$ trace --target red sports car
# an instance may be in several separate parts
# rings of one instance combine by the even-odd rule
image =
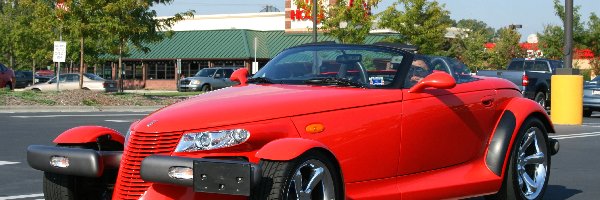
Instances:
[[[33,145],[28,148],[28,163],[34,168],[44,171],[44,199],[323,199],[448,199],[485,196],[502,199],[542,199],[550,175],[551,155],[558,152],[558,142],[547,137],[555,131],[544,109],[534,102],[524,98],[514,84],[503,79],[479,77],[458,73],[449,74],[435,69],[426,57],[413,54],[392,45],[349,45],[322,43],[293,47],[282,52],[247,81],[247,69],[237,70],[231,77],[241,85],[210,92],[161,109],[134,123],[124,135],[106,127],[90,126],[76,127],[63,133],[54,140],[56,147]]]

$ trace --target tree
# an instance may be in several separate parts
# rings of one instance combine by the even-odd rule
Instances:
[[[166,31],[173,26],[175,22],[183,20],[185,16],[191,17],[195,11],[191,10],[183,13],[176,14],[172,17],[158,19],[155,11],[150,9],[153,5],[158,3],[163,4],[168,4],[174,0],[111,0],[106,3],[102,9],[103,14],[101,19],[103,30],[107,36],[108,35],[112,45],[110,46],[114,55],[118,55],[119,59],[118,71],[122,70],[122,56],[128,52],[127,46],[129,43],[132,47],[148,53],[149,49],[145,44],[150,43],[157,42],[173,34],[173,31]],[[123,91],[122,73],[118,73],[120,82],[120,91]]]
[[[581,8],[581,6],[574,6],[573,11],[573,35],[574,45],[578,46],[579,48],[583,44],[585,36],[585,28],[584,24],[581,20],[581,13],[580,15],[579,11]],[[558,0],[553,0],[554,5],[555,13],[561,20],[564,24],[566,18],[565,9],[564,5]]]
[[[24,0],[19,0],[19,8],[21,11],[15,22],[18,23],[20,32],[19,32],[15,42],[20,44],[16,46],[16,56],[19,63],[28,65],[31,64],[32,70],[35,71],[36,65],[39,64],[47,64],[48,59],[51,59],[53,47],[53,42],[55,38],[55,35],[52,29],[48,29],[48,25],[56,24],[56,18],[47,16],[53,16],[54,12],[52,3],[48,1]]]
[[[594,53],[595,54],[600,56],[600,19],[595,13],[591,13],[588,23],[588,29],[586,32],[586,44]]]
[[[435,1],[419,0],[399,0],[379,14],[380,18],[380,22],[379,27],[388,28],[399,33],[400,37],[397,39],[389,39],[397,42],[406,43],[418,46],[420,53],[427,54],[440,54],[444,52],[443,50],[445,39],[444,37],[452,22],[449,19],[449,11],[445,10],[444,6]],[[396,9],[400,5],[402,9]]]
[[[0,59],[8,62],[10,66],[16,69],[24,69],[31,64],[35,67],[36,62],[48,59],[51,54],[52,43],[51,43],[53,35],[52,29],[48,29],[48,25],[54,23],[53,18],[46,17],[52,13],[52,2],[47,0],[40,0],[36,1],[30,0],[9,0],[0,2],[0,33],[3,37],[0,38],[0,55],[4,55],[6,59]]]
[[[373,25],[374,16],[369,13],[371,7],[376,6],[381,0],[354,0],[352,4],[348,4],[347,0],[338,1],[326,11],[326,16],[322,23],[323,23],[322,29],[325,29],[325,34],[333,37],[342,43],[362,44],[369,33]]]
[[[545,57],[553,59],[561,59],[564,55],[563,51],[564,47],[564,32],[563,25],[545,25],[543,33],[538,33],[539,47],[544,53]],[[585,41],[587,37],[584,24],[581,20],[581,15],[579,11],[581,7],[579,6],[575,6],[573,12],[573,36],[574,46],[577,48],[581,48],[585,47],[586,42]],[[554,3],[555,15],[559,17],[564,25],[565,17],[565,8],[559,0],[554,0],[553,3]]]
[[[317,7],[319,13],[323,13],[318,15],[318,23],[323,23],[321,28],[324,32],[324,34],[335,38],[341,43],[362,44],[373,26],[373,21],[375,17],[371,15],[370,10],[378,4],[382,0],[351,0],[351,4],[348,0],[340,0],[326,8],[322,6]],[[305,8],[305,12],[312,14],[312,6],[304,0],[294,0],[298,7]],[[321,5],[323,0],[318,0],[320,6]]]
[[[471,33],[483,34],[486,40],[486,42],[491,42],[495,34],[495,29],[493,28],[488,26],[485,22],[474,19],[462,19],[457,22],[456,27],[459,28],[465,29],[469,29]]]
[[[3,61],[8,62],[10,67],[15,67],[15,49],[16,43],[14,42],[16,38],[15,31],[19,30],[16,29],[17,25],[15,18],[18,12],[17,9],[18,8],[17,3],[13,0],[7,0],[5,1],[0,1],[1,8],[0,13],[0,35],[3,35],[0,38],[0,51],[3,56]]]
[[[488,65],[489,64],[491,68],[497,69],[502,69],[507,66],[510,60],[513,58],[523,57],[524,53],[522,49],[519,45],[519,41],[521,36],[518,32],[513,29],[505,28],[501,28],[499,31],[499,35],[498,40],[496,43],[496,47],[492,50]]]
[[[562,26],[549,25],[545,25],[543,34],[538,33],[539,47],[543,52],[545,57],[547,58],[560,60],[563,56],[564,38],[564,32]]]
[[[448,56],[455,57],[460,60],[468,66],[469,66],[471,71],[476,71],[478,66],[482,66],[486,64],[486,61],[489,56],[484,46],[488,39],[486,33],[480,30],[481,31],[469,31],[468,34],[459,34],[456,39],[450,40],[450,47],[448,51]]]

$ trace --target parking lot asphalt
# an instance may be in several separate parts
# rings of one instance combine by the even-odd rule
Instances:
[[[29,167],[26,160],[26,149],[28,145],[36,144],[45,145],[53,145],[52,140],[62,132],[70,128],[83,125],[99,125],[109,127],[121,132],[125,132],[130,123],[145,116],[149,112],[46,112],[42,113],[32,112],[25,113],[0,113],[0,170],[0,200],[19,199],[43,199],[42,188],[42,173]],[[585,118],[583,126],[572,126],[556,125],[557,134],[550,136],[560,140],[561,146],[560,152],[552,158],[551,174],[547,191],[544,199],[597,199],[600,195],[600,160],[598,156],[600,152],[600,113],[590,118]]]

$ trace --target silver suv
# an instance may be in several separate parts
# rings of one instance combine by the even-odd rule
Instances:
[[[227,87],[232,86],[238,84],[237,82],[233,82],[229,80],[232,73],[239,68],[233,67],[216,67],[212,68],[206,68],[202,69],[196,73],[193,77],[184,78],[179,81],[177,87],[178,91],[204,91],[204,92]]]

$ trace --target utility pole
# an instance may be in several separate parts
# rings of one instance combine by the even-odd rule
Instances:
[[[572,62],[573,56],[572,52],[573,48],[573,0],[566,0],[565,3],[565,22],[564,20],[565,34],[564,45],[565,45],[563,53],[564,53],[564,64],[566,68],[572,68]]]
[[[313,42],[317,43],[315,42],[319,41],[317,39],[317,5],[318,0],[312,0],[312,12],[313,30]]]

